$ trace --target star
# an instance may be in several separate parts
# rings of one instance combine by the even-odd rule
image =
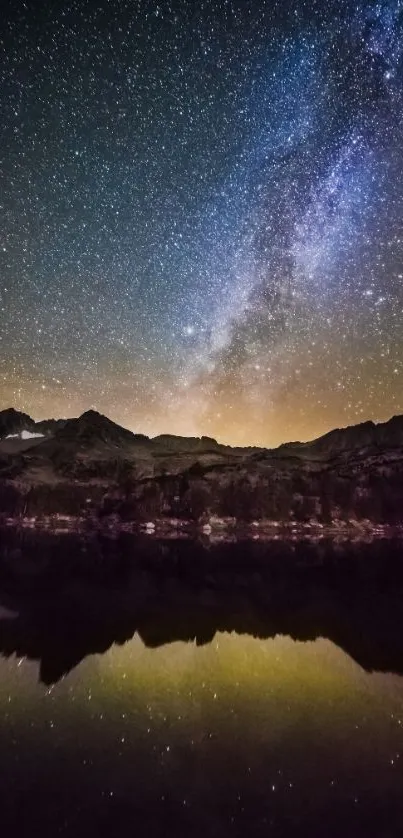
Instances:
[[[208,434],[231,444],[275,445],[289,439],[308,439],[357,419],[384,420],[403,410],[403,398],[398,376],[403,360],[401,333],[403,291],[402,88],[403,39],[401,5],[397,0],[374,4],[363,1],[327,4],[254,2],[253,16],[248,4],[203,2],[196,20],[186,3],[156,5],[150,14],[143,5],[121,0],[116,9],[103,0],[95,4],[52,4],[42,28],[31,4],[9,4],[0,21],[4,58],[0,72],[0,101],[2,112],[2,164],[0,270],[1,407],[13,406],[38,418],[80,415],[92,405],[126,427],[144,433]]]

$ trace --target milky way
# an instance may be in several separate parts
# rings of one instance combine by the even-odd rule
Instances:
[[[368,419],[383,420],[403,409],[403,3],[327,2],[204,2],[20,2],[16,0],[2,8],[0,95],[1,118],[0,337],[0,407],[13,405],[38,418],[76,415],[92,406],[136,431],[211,435],[232,443],[274,445],[286,439],[307,439],[334,427]]]

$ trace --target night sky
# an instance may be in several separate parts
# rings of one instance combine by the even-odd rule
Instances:
[[[333,428],[369,419],[384,420],[403,409],[403,2],[244,0],[154,2],[122,0],[47,2],[2,2],[0,78],[0,407],[15,406],[36,418],[73,416],[93,407],[135,431],[149,433],[207,434],[231,443],[275,445],[287,439],[308,439]]]

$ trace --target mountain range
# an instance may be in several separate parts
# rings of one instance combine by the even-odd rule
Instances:
[[[401,524],[403,516],[403,416],[395,416],[385,423],[368,422],[332,431],[312,441],[286,443],[274,449],[230,447],[208,437],[181,437],[167,434],[152,438],[129,431],[94,410],[89,410],[77,418],[36,421],[26,414],[10,408],[0,411],[0,513],[7,517],[38,517],[59,514],[100,521],[105,519],[128,522],[169,522],[173,519],[207,525],[213,520],[245,522],[315,522],[328,525],[336,521],[348,522],[366,519],[374,523]]]

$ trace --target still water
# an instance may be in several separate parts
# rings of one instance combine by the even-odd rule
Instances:
[[[400,545],[273,545],[209,548],[200,545],[82,544],[79,539],[16,541],[8,535],[0,548],[0,810],[2,830],[12,829],[14,835],[119,836],[309,836],[397,836],[403,834],[403,676],[403,589],[398,561],[403,555]]]

